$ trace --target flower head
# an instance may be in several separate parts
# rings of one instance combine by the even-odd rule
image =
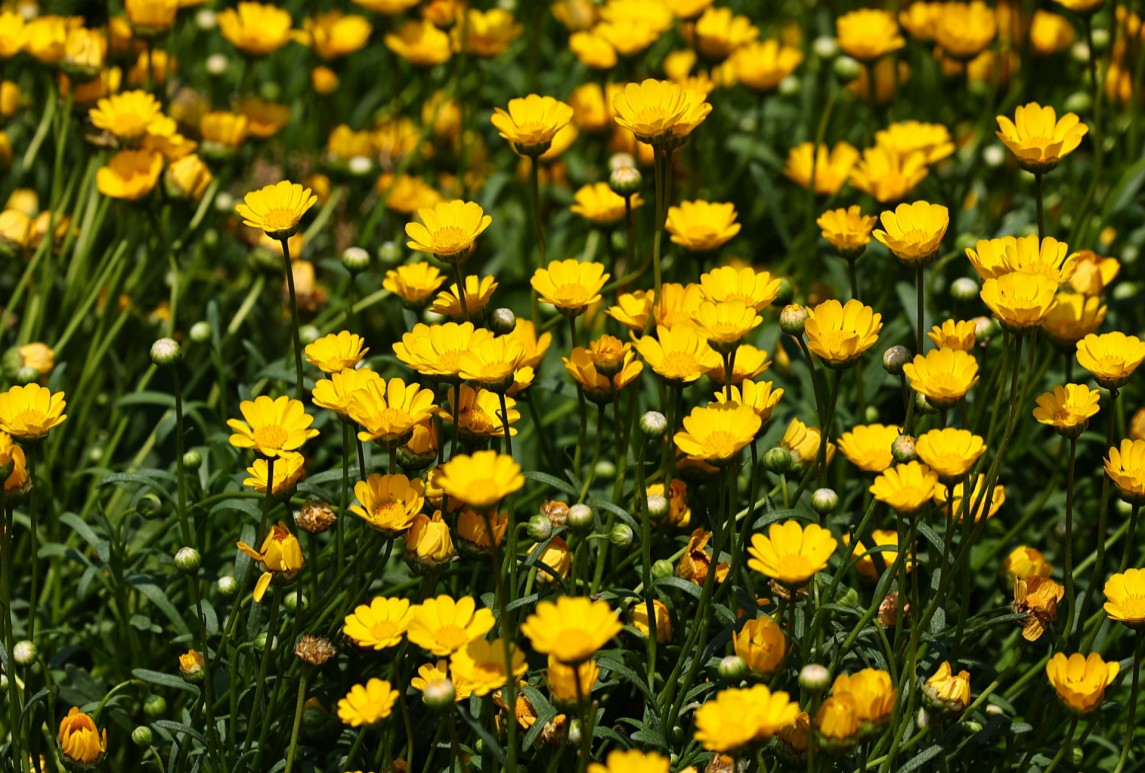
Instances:
[[[874,216],[864,216],[858,204],[847,207],[827,211],[820,215],[816,222],[824,239],[828,241],[840,256],[850,260],[854,259],[864,252],[871,239],[872,229],[879,220]]]
[[[941,482],[935,487],[933,501],[948,514],[961,520],[969,513],[975,523],[984,517],[993,518],[1006,501],[1005,486],[997,485],[988,493],[985,488],[986,474],[979,474],[974,477],[973,486],[966,500],[965,482],[959,482],[949,488]]]
[[[1052,427],[1067,437],[1076,437],[1083,432],[1088,421],[1099,411],[1100,393],[1084,385],[1073,384],[1055,386],[1051,392],[1043,393],[1036,398],[1037,406],[1032,413],[1039,423]]]
[[[568,358],[562,358],[566,369],[585,392],[585,396],[598,404],[606,404],[612,402],[620,391],[634,381],[643,370],[643,363],[635,360],[635,353],[630,344],[623,344],[617,347],[617,355],[611,363],[606,364],[599,354],[590,349],[575,347]],[[618,339],[611,339],[619,343]]]
[[[271,495],[282,498],[293,494],[295,486],[304,474],[305,459],[300,453],[286,452],[276,458],[273,467],[273,480],[271,484]],[[250,477],[243,480],[243,485],[249,486],[258,493],[266,493],[268,476],[270,466],[267,459],[257,458],[247,470]]]
[[[379,596],[372,599],[369,604],[358,605],[353,612],[344,618],[343,633],[359,647],[381,650],[395,646],[400,642],[406,631],[412,618],[409,600],[401,598],[387,598]]]
[[[464,20],[454,25],[451,36],[453,48],[458,51],[464,50],[468,55],[479,58],[491,58],[505,51],[514,40],[521,34],[523,27],[515,21],[513,14],[505,9],[494,7],[487,11],[471,8],[466,10]]]
[[[84,766],[90,768],[94,768],[107,751],[107,730],[100,732],[92,717],[73,706],[61,721],[57,738],[60,752],[67,762]]]
[[[808,348],[821,358],[829,367],[840,368],[853,364],[861,355],[877,342],[878,334],[882,328],[881,315],[854,298],[843,304],[833,298],[809,309],[805,327]]]
[[[407,633],[410,642],[436,655],[445,657],[467,646],[469,642],[480,639],[493,628],[495,622],[492,612],[485,608],[478,609],[473,597],[465,596],[455,600],[447,595],[440,595],[435,598],[428,599],[412,609],[412,618],[409,623]]]
[[[1071,348],[1084,337],[1094,334],[1104,321],[1108,310],[1099,297],[1069,292],[1060,292],[1056,297],[1056,302],[1042,323],[1042,327],[1054,342],[1063,348],[1067,347]]]
[[[991,310],[1002,326],[1016,334],[1028,333],[1043,323],[1056,303],[1057,283],[1045,276],[1023,272],[1012,272],[997,278],[989,278],[985,282],[980,293],[982,300]]]
[[[912,362],[904,364],[903,371],[909,380],[912,389],[924,395],[937,407],[950,407],[959,401],[978,381],[978,365],[974,357],[966,352],[947,349],[935,349],[924,355],[917,353]]]
[[[850,694],[829,695],[819,707],[814,720],[816,741],[828,749],[844,751],[857,744],[860,727],[856,702]]]
[[[876,529],[870,535],[871,550],[861,541],[855,541],[851,554],[856,571],[863,577],[870,580],[877,580],[884,569],[889,569],[896,562],[898,555],[898,535],[896,531]],[[910,572],[913,567],[912,561],[907,557],[904,562],[905,571]],[[849,535],[843,534],[844,543],[850,545]],[[885,548],[895,548],[890,550]]]
[[[48,388],[35,384],[13,386],[0,395],[0,429],[19,440],[32,441],[46,437],[50,430],[61,424],[68,418],[63,412],[66,407],[64,392],[53,392]]]
[[[860,469],[868,472],[879,473],[890,467],[894,461],[891,448],[896,439],[903,433],[899,426],[875,424],[857,426],[839,436],[838,446],[848,460]]]
[[[365,340],[360,336],[344,330],[337,333],[324,336],[305,347],[304,353],[308,362],[329,375],[356,366],[369,350],[363,346]]]
[[[1117,330],[1100,335],[1090,334],[1076,343],[1078,363],[1093,375],[1098,384],[1109,389],[1118,388],[1126,384],[1133,373],[1145,358],[1145,342],[1134,336],[1129,336]]]
[[[252,559],[262,564],[264,570],[256,584],[253,594],[254,601],[260,602],[272,580],[287,582],[294,578],[304,565],[304,559],[299,541],[295,535],[291,533],[284,523],[279,522],[270,529],[258,552],[244,542],[238,542],[237,546],[240,551]]]
[[[801,187],[811,189],[818,195],[833,195],[846,183],[859,157],[859,152],[847,142],[840,142],[828,151],[827,146],[806,142],[793,147],[790,151],[784,167],[784,175]]]
[[[495,392],[502,391],[512,384],[514,372],[521,367],[521,361],[525,354],[524,346],[516,339],[504,336],[484,340],[478,345],[463,353],[459,362],[459,374],[461,378]]]
[[[881,215],[881,222],[885,230],[874,230],[874,237],[888,248],[903,265],[914,267],[922,266],[934,260],[950,222],[948,209],[944,206],[921,201],[910,204],[899,204],[894,211],[884,211]]]
[[[1001,571],[1009,577],[1011,581],[1015,579],[1027,579],[1034,576],[1043,577],[1052,577],[1053,569],[1040,550],[1027,546],[1019,546],[1009,553],[1002,563]]]
[[[610,226],[619,222],[626,217],[626,198],[614,192],[607,182],[599,182],[581,187],[574,194],[574,204],[570,207],[571,211],[602,227]],[[627,199],[633,209],[643,204],[642,198],[637,194]]]
[[[925,154],[917,151],[904,153],[883,146],[864,149],[861,158],[850,173],[850,181],[855,187],[871,196],[880,203],[888,204],[902,201],[928,174]]]
[[[637,140],[658,147],[672,148],[682,143],[686,138],[711,112],[711,106],[700,92],[683,88],[674,82],[646,79],[639,84],[630,83],[612,100],[616,123],[634,134]]]
[[[761,418],[752,408],[732,402],[710,404],[705,407],[696,407],[682,420],[683,430],[675,434],[674,441],[677,448],[691,459],[708,462],[717,465],[729,464],[742,449],[752,442],[761,427]]]
[[[914,120],[891,123],[886,129],[876,132],[875,137],[876,145],[884,147],[903,155],[920,152],[924,155],[927,164],[933,164],[946,158],[953,154],[955,147],[948,128],[942,124],[926,123]]]
[[[141,90],[132,90],[109,96],[98,100],[96,107],[89,109],[89,115],[92,125],[113,135],[123,143],[139,143],[149,131],[166,132],[167,120],[157,99],[149,93]]]
[[[518,154],[535,158],[549,149],[556,134],[573,119],[573,110],[569,105],[551,97],[531,94],[526,97],[509,100],[507,111],[496,107],[491,121],[502,137],[507,140]]]
[[[511,456],[484,449],[471,455],[458,454],[442,465],[438,485],[449,497],[454,498],[475,509],[482,510],[494,505],[523,486],[524,482],[520,467]]]
[[[344,417],[348,415],[350,400],[355,392],[366,387],[369,383],[379,380],[380,376],[374,371],[367,368],[354,368],[350,367],[331,374],[329,379],[319,379],[312,393],[315,406],[330,410]]]
[[[1096,652],[1085,655],[1074,653],[1068,656],[1061,652],[1056,652],[1046,664],[1047,677],[1066,710],[1075,715],[1087,714],[1098,708],[1103,700],[1105,690],[1117,676],[1121,667],[1117,661],[1107,662]]]
[[[746,408],[750,408],[761,420],[761,426],[757,433],[761,433],[771,418],[774,410],[784,393],[784,389],[773,389],[773,382],[757,382],[749,380],[743,380],[739,386],[732,386],[730,394],[722,388],[715,392],[714,396],[718,404],[723,403],[729,403],[738,404]]]
[[[995,10],[979,0],[971,2],[945,2],[940,5],[933,25],[934,41],[945,55],[964,62],[971,60],[983,52],[994,39],[997,28],[995,17]]]
[[[403,334],[401,342],[393,344],[394,351],[399,360],[418,373],[431,378],[457,379],[460,373],[460,361],[463,354],[493,336],[486,328],[475,329],[471,322],[457,323],[449,322],[441,325],[416,324],[410,332]]]
[[[798,48],[782,44],[777,40],[753,41],[739,47],[733,52],[729,61],[735,73],[738,82],[756,91],[767,92],[774,90],[781,82],[795,71],[803,61],[803,54]]]
[[[943,661],[933,675],[927,679],[923,685],[923,695],[928,705],[937,710],[949,714],[959,714],[969,706],[971,698],[970,673],[964,670],[955,675],[949,661]]]
[[[219,30],[223,37],[246,54],[253,56],[264,56],[274,52],[288,43],[291,39],[292,20],[289,12],[274,5],[255,2],[241,2],[234,8],[229,8],[219,13],[217,19]]]
[[[463,683],[475,695],[484,696],[503,687],[511,676],[518,679],[528,670],[524,654],[515,644],[510,644],[510,662],[506,662],[506,650],[503,640],[488,641],[482,638],[471,640],[464,648],[455,651],[450,657],[450,667],[456,681]]]
[[[588,773],[670,773],[670,764],[668,759],[654,752],[643,752],[637,749],[623,750],[611,750],[606,759],[606,764],[592,763],[588,766]]]
[[[987,450],[983,439],[967,430],[948,427],[929,431],[916,438],[916,449],[919,459],[941,478],[948,480],[959,479],[966,475],[977,460]]]
[[[462,436],[468,440],[492,437],[504,437],[508,424],[510,438],[518,433],[512,426],[519,418],[515,400],[509,397],[505,397],[505,411],[507,415],[503,415],[499,395],[489,390],[462,385],[459,396],[453,389],[448,392],[448,410],[443,409],[439,410],[440,417],[451,423],[459,422],[458,427]]]
[[[1065,590],[1063,586],[1051,579],[1036,576],[1025,579],[1016,579],[1014,585],[1014,600],[1012,607],[1013,613],[1024,615],[1022,635],[1026,641],[1036,641],[1042,636],[1046,629],[1056,618],[1057,610],[1056,606],[1064,596]]]
[[[226,424],[236,433],[230,436],[230,444],[237,448],[254,449],[263,456],[270,458],[282,456],[287,452],[297,451],[307,440],[318,435],[318,430],[309,428],[314,418],[307,414],[304,406],[300,401],[284,396],[273,399],[265,395],[257,397],[254,401],[242,401],[239,407],[245,421],[230,418]]]
[[[388,681],[372,678],[365,685],[359,684],[354,685],[344,698],[339,700],[337,713],[342,722],[352,727],[357,727],[374,725],[389,717],[399,694]]]
[[[1118,490],[1123,499],[1134,504],[1145,504],[1145,440],[1123,439],[1119,447],[1111,447],[1104,462],[1106,472]]]
[[[780,291],[781,279],[773,277],[768,271],[757,271],[749,266],[739,269],[729,266],[723,266],[700,275],[700,291],[706,300],[716,303],[738,301],[760,312],[774,301]]]
[[[328,61],[347,56],[365,47],[372,32],[372,27],[369,21],[363,16],[347,14],[335,10],[321,13],[303,20],[302,31],[296,38],[304,45],[310,46],[320,58]]]
[[[817,428],[808,426],[797,418],[793,418],[780,442],[780,446],[788,450],[794,456],[797,466],[803,465],[816,461],[822,438],[821,431]],[[826,464],[830,464],[834,456],[835,444],[828,440],[826,446]]]
[[[350,419],[362,427],[357,437],[364,442],[375,441],[392,446],[403,444],[415,426],[429,418],[434,408],[434,392],[415,383],[408,384],[400,378],[384,379],[380,378],[369,382],[350,396],[347,413]]]
[[[364,481],[355,484],[354,491],[358,504],[351,506],[350,510],[383,534],[393,536],[408,529],[424,503],[424,483],[418,478],[410,479],[401,474],[385,475],[373,473]]]
[[[905,46],[905,41],[901,35],[893,14],[886,11],[875,9],[862,9],[841,15],[836,20],[836,34],[839,47],[848,55],[863,62],[872,62],[891,52],[899,50]]]
[[[695,738],[705,749],[718,752],[736,752],[768,739],[794,720],[799,711],[799,705],[784,692],[773,692],[765,685],[756,685],[749,688],[730,688],[722,691],[699,707],[695,714]]]
[[[1067,113],[1059,119],[1053,107],[1033,102],[1017,107],[1014,119],[1004,116],[997,116],[999,130],[996,134],[1015,156],[1022,168],[1037,174],[1043,174],[1055,168],[1062,158],[1077,148],[1088,129],[1073,112]]]
[[[521,625],[521,630],[538,653],[551,655],[562,663],[573,664],[584,662],[623,629],[617,614],[605,601],[594,601],[585,597],[560,596],[554,601],[540,601],[533,612]]]
[[[553,305],[565,315],[574,316],[583,313],[587,306],[600,300],[602,290],[610,275],[604,272],[604,265],[594,262],[581,262],[575,259],[550,262],[547,267],[537,269],[531,280],[531,285],[538,293],[542,302]]]
[[[1106,600],[1104,608],[1110,619],[1136,629],[1145,628],[1145,569],[1131,568],[1122,573],[1115,573],[1106,581],[1103,590]]]
[[[1073,275],[1069,279],[1069,284],[1074,291],[1089,296],[1098,296],[1109,286],[1119,273],[1120,263],[1116,258],[1099,256],[1093,250],[1082,250],[1077,253],[1077,259]]]
[[[395,32],[387,33],[384,37],[384,43],[387,48],[416,67],[429,67],[446,62],[451,57],[450,35],[435,26],[431,21],[424,19],[418,20],[408,19]]]
[[[889,719],[896,703],[896,691],[889,673],[878,669],[866,668],[854,674],[840,674],[835,680],[832,686],[832,693],[837,696],[848,695],[854,700],[855,710],[861,729],[866,733],[876,729]]]
[[[636,349],[655,373],[669,381],[686,383],[697,380],[701,375],[719,364],[720,357],[701,334],[692,325],[678,325],[671,327],[657,325],[657,337],[644,336],[636,340]]]
[[[974,320],[964,321],[958,321],[949,318],[939,326],[934,326],[927,334],[936,347],[970,352],[976,344],[976,335],[977,325]]]
[[[750,542],[748,567],[790,588],[803,587],[816,573],[825,569],[838,544],[830,531],[812,523],[803,528],[796,519],[772,524],[767,535],[754,534]]]
[[[938,476],[922,463],[914,461],[909,463],[888,468],[876,478],[869,490],[875,499],[886,504],[901,514],[908,515],[915,513],[931,499],[938,481]]]
[[[235,209],[244,219],[244,224],[253,228],[261,229],[269,238],[283,240],[297,232],[303,215],[317,202],[317,198],[309,188],[285,180],[245,194],[243,203],[236,205]]]
[[[737,300],[714,303],[706,300],[701,302],[693,315],[693,320],[700,334],[719,352],[731,352],[737,344],[763,322],[762,318],[754,308]]]
[[[401,266],[387,271],[382,283],[383,288],[399,297],[404,305],[410,308],[417,309],[424,307],[431,297],[446,280],[445,275],[435,266],[427,262],[421,262]]]
[[[146,197],[155,187],[163,168],[163,157],[160,153],[149,150],[124,150],[117,153],[108,160],[107,165],[97,170],[96,182],[99,192],[111,198],[133,201]]]
[[[733,203],[726,203],[702,201],[683,201],[677,206],[670,206],[667,214],[666,229],[671,236],[672,242],[692,251],[712,251],[723,245],[739,233],[741,226],[736,221],[737,214]]]
[[[419,222],[407,223],[405,231],[410,240],[407,245],[410,249],[431,253],[448,262],[456,262],[467,256],[472,250],[478,236],[488,228],[492,220],[477,203],[453,200],[418,210]]]
[[[758,675],[770,675],[782,664],[787,648],[787,640],[779,626],[772,618],[765,614],[745,622],[737,633],[732,635],[734,654],[743,659],[752,673]]]
[[[455,554],[454,546],[448,525],[444,522],[440,511],[435,511],[432,517],[422,513],[416,514],[405,536],[404,546],[407,561],[415,571],[432,570],[450,562]]]

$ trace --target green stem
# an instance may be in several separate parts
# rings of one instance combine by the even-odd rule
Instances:
[[[177,516],[180,526],[181,537],[185,546],[192,546],[192,532],[188,521],[186,509],[186,490],[184,457],[185,449],[185,440],[182,387],[180,378],[176,367],[171,367],[170,371],[172,379],[175,405],[177,469]],[[268,486],[272,485],[273,481],[268,481]]]
[[[302,356],[302,350],[300,340],[300,324],[297,306],[296,293],[292,265],[287,238],[281,238],[280,242],[282,249],[285,273],[287,282],[292,321],[292,327],[294,358],[296,375],[296,396],[299,401],[304,401],[304,390]]]
[[[1109,475],[1103,476],[1098,518],[1097,543],[1093,569],[1087,589],[1078,608],[1077,614],[1078,634],[1084,617],[1084,612],[1093,600],[1095,593],[1103,578],[1106,550],[1106,537],[1108,529],[1108,517],[1111,490]],[[1113,448],[1119,390],[1114,388],[1110,390],[1110,398],[1107,417],[1106,448]],[[1100,628],[1100,622],[1086,638],[1082,651],[1088,650]]]
[[[1136,729],[1135,722],[1135,716],[1139,694],[1142,648],[1142,644],[1145,637],[1139,628],[1135,633],[1135,637],[1132,684],[1128,706],[1128,713],[1126,725],[1126,736],[1115,773],[1122,773],[1126,766]]]
[[[1062,633],[1062,641],[1063,645],[1068,639],[1072,628],[1072,624],[1076,610],[1076,587],[1074,579],[1073,550],[1073,508],[1077,439],[1072,436],[1069,440],[1069,453],[1067,475],[1065,513],[1065,533],[1064,537],[1065,559],[1065,583],[1067,603],[1067,617]]]
[[[254,737],[256,726],[261,726],[258,721],[259,713],[262,708],[263,699],[272,651],[275,649],[275,638],[276,634],[282,595],[282,586],[278,585],[275,589],[270,612],[270,617],[265,644],[262,655],[254,699],[251,709],[251,714],[243,746],[243,755],[247,752]],[[267,716],[271,713],[268,709]]]
[[[1039,241],[1045,238],[1044,211],[1044,173],[1035,173],[1035,182],[1036,212]]]

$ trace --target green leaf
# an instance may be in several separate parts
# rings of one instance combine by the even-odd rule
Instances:
[[[110,556],[108,540],[102,538],[86,523],[76,513],[68,512],[60,516],[59,521],[74,531],[97,552],[101,562],[108,563]]]
[[[578,496],[580,492],[568,482],[554,476],[545,473],[534,471],[527,471],[522,474],[526,478],[549,486],[572,496]]]
[[[198,688],[185,682],[182,678],[170,674],[144,669],[133,669],[131,673],[136,678],[148,683],[191,693],[197,696],[199,692]]]
[[[657,700],[643,679],[632,669],[607,655],[602,655],[597,660],[597,665],[602,669],[616,674],[639,690],[647,702],[649,706],[657,706]]]
[[[944,747],[938,745],[934,745],[919,753],[911,759],[898,768],[898,773],[910,773],[910,771],[919,770],[927,763],[945,751]]]
[[[157,586],[150,582],[149,578],[141,576],[128,578],[128,583],[133,586],[146,598],[154,604],[166,615],[177,632],[183,635],[189,635],[190,631],[185,621],[180,613],[168,599],[164,591]]]

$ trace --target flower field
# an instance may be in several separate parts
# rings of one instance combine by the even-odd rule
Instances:
[[[280,4],[215,0],[2,1],[0,20],[0,772],[315,773],[515,772],[1145,771],[1139,700],[1145,637],[1145,405],[1141,254],[1145,214],[1145,8],[1127,0],[291,0]]]

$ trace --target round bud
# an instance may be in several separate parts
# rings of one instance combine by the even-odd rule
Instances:
[[[1005,711],[1003,707],[997,704],[992,703],[988,703],[985,708],[985,713],[989,716],[1005,716]]]
[[[1121,262],[1124,264],[1134,263],[1138,259],[1140,250],[1136,245],[1128,244],[1121,248]],[[1124,286],[1129,283],[1123,283],[1118,286]]]
[[[371,257],[368,251],[358,246],[352,246],[345,249],[341,256],[341,261],[343,265],[352,275],[368,269],[371,263]]]
[[[1094,50],[1099,53],[1103,53],[1108,47],[1110,43],[1111,37],[1109,30],[1105,28],[1094,28],[1092,31],[1092,42]]]
[[[721,659],[718,666],[718,672],[721,679],[730,682],[737,682],[745,677],[747,670],[747,664],[743,659],[732,654]]]
[[[613,545],[623,549],[628,548],[632,544],[634,537],[633,530],[627,525],[622,523],[614,525],[609,534],[609,540]]]
[[[864,417],[867,423],[873,423],[878,422],[880,415],[879,409],[873,405],[868,405],[864,411]]]
[[[9,682],[7,674],[0,674],[0,690],[7,691],[9,687]]]
[[[212,327],[207,321],[200,321],[193,324],[190,329],[189,334],[191,340],[196,343],[206,343],[210,341],[212,336]]]
[[[919,707],[916,717],[916,726],[921,730],[927,730],[930,723],[930,714],[925,707]]]
[[[635,167],[637,162],[635,158],[632,154],[624,152],[613,153],[609,158],[608,163],[610,173],[618,169]]]
[[[1084,92],[1075,92],[1066,99],[1063,108],[1068,111],[1085,113],[1089,112],[1092,102],[1091,96]]]
[[[646,437],[651,438],[659,438],[664,436],[668,429],[668,423],[666,417],[661,413],[657,411],[647,411],[641,417],[639,421],[640,428]]]
[[[364,156],[355,156],[350,158],[347,164],[347,169],[351,176],[356,177],[362,177],[372,172],[374,167],[372,159]]]
[[[769,472],[779,475],[785,473],[790,470],[794,460],[790,451],[785,448],[779,447],[773,447],[764,454],[763,461],[764,468]]]
[[[819,488],[814,491],[811,496],[811,505],[814,510],[821,515],[827,515],[834,512],[838,508],[839,502],[838,494],[833,490],[829,488]]]
[[[299,609],[305,611],[308,607],[308,600],[305,595],[293,590],[283,596],[282,603],[285,610],[292,613]]]
[[[552,535],[553,526],[551,521],[547,516],[540,514],[536,514],[531,517],[527,524],[527,534],[534,540],[539,542],[547,539]]]
[[[381,244],[377,250],[377,257],[383,264],[390,265],[396,265],[403,257],[402,249],[398,243],[392,241],[388,241]]]
[[[1070,758],[1072,766],[1080,770],[1085,757],[1085,751],[1079,746],[1073,746],[1070,751]],[[979,729],[982,727],[979,724]]]
[[[27,385],[35,383],[39,381],[41,375],[36,368],[29,366],[22,366],[16,371],[14,381],[19,385]]]
[[[864,606],[860,604],[858,592],[855,588],[849,588],[837,594],[834,602],[842,606],[858,609]]]
[[[157,719],[162,717],[166,713],[167,705],[165,698],[157,694],[153,694],[146,699],[143,706],[145,716],[151,719]]]
[[[192,547],[181,547],[174,556],[174,562],[177,568],[188,574],[192,574],[198,571],[201,564],[201,557],[199,551]]]
[[[1088,62],[1090,54],[1090,50],[1088,44],[1083,41],[1076,41],[1070,48],[1070,54],[1073,59],[1080,64],[1084,64]],[[1075,109],[1068,107],[1069,101],[1074,95],[1066,100],[1066,109]]]
[[[834,37],[828,36],[819,36],[813,40],[812,48],[816,56],[820,58],[829,60],[834,58],[839,54],[839,49],[837,41]]]
[[[1006,150],[1002,145],[995,143],[987,146],[983,151],[982,158],[987,167],[992,168],[996,168],[1000,166],[1005,162],[1007,154]]]
[[[852,58],[844,55],[839,57],[834,61],[832,69],[835,76],[844,83],[848,83],[858,78],[862,71],[862,67],[859,62]]]
[[[102,460],[104,452],[103,448],[96,446],[92,446],[88,451],[87,456],[90,462],[94,464],[98,464]]]
[[[149,518],[157,514],[162,507],[162,503],[158,496],[152,492],[148,492],[140,497],[136,506],[137,512],[145,518]]]
[[[950,287],[951,296],[957,301],[962,302],[970,302],[977,298],[979,294],[979,285],[973,278],[967,277],[961,277],[953,281]]]
[[[801,670],[798,678],[798,682],[801,688],[813,694],[817,694],[821,693],[829,687],[831,682],[830,672],[824,665],[811,663],[804,666]]]
[[[501,307],[493,310],[490,315],[488,324],[493,333],[497,335],[505,335],[510,333],[516,328],[516,318],[514,313],[508,308]]]
[[[926,396],[920,393],[916,393],[915,398],[915,408],[923,415],[927,415],[936,413],[937,409]]]
[[[192,449],[185,452],[183,456],[183,464],[186,469],[193,471],[197,470],[201,467],[203,459],[201,454],[198,450]]]
[[[789,75],[780,82],[777,88],[778,93],[782,96],[789,97],[797,95],[801,92],[802,86],[800,79],[793,75]]]
[[[453,683],[448,679],[438,679],[426,685],[423,691],[423,701],[431,708],[440,710],[449,708],[454,704],[456,693]]]
[[[569,721],[567,735],[568,741],[571,745],[575,746],[580,743],[582,736],[582,726],[580,720],[575,718]]]
[[[1130,503],[1123,499],[1118,499],[1115,504],[1116,511],[1122,516],[1129,516],[1132,512],[1133,507]]]
[[[807,310],[803,306],[796,304],[789,304],[784,307],[780,313],[779,321],[780,327],[784,332],[795,337],[799,337],[803,335],[808,314]]]
[[[601,459],[595,467],[595,477],[601,480],[611,480],[615,478],[617,469],[615,463],[610,460]]]
[[[891,448],[892,456],[897,463],[907,463],[918,459],[915,444],[915,440],[912,436],[903,434],[897,437],[893,442]]]
[[[151,729],[146,726],[138,726],[132,731],[131,738],[133,743],[140,748],[146,748],[152,745],[153,735]]]
[[[170,366],[179,362],[183,356],[180,345],[174,339],[165,337],[159,339],[152,344],[150,351],[150,356],[153,363],[162,366]]]
[[[215,12],[212,9],[200,9],[194,16],[195,24],[200,30],[207,31],[215,29],[217,25],[217,20]]]
[[[629,197],[639,192],[642,184],[642,174],[635,166],[625,166],[614,169],[609,176],[609,184],[612,190],[620,196]]]
[[[269,636],[267,632],[261,632],[255,636],[252,642],[254,649],[260,652],[264,651],[269,643],[273,652],[273,650],[277,642]]]
[[[588,506],[584,504],[575,504],[570,507],[567,519],[568,526],[575,531],[585,531],[592,527],[594,520],[594,514],[592,509]]]
[[[885,350],[882,361],[884,369],[891,375],[901,375],[903,372],[903,366],[912,360],[912,356],[910,350],[901,345],[895,345]]]
[[[974,318],[975,326],[975,336],[977,340],[982,340],[1000,331],[1000,327],[992,317],[981,316]]]
[[[216,585],[217,590],[222,596],[229,597],[234,596],[238,589],[238,582],[233,576],[225,575],[218,578]]]
[[[971,720],[960,722],[964,731],[971,735],[980,732],[983,728],[981,723]]]
[[[38,659],[38,649],[32,641],[28,640],[22,640],[15,643],[13,647],[13,657],[16,663],[23,666],[27,666],[32,664]]]
[[[1119,283],[1114,286],[1111,293],[1113,298],[1120,301],[1132,299],[1137,295],[1138,291],[1136,283],[1129,281]],[[1128,245],[1123,251],[1122,257],[1128,248]]]
[[[299,330],[299,334],[300,342],[305,345],[315,342],[321,335],[321,333],[318,328],[312,325],[304,325]]]
[[[218,77],[223,75],[228,71],[230,62],[229,58],[223,54],[212,54],[206,58],[206,67],[208,74]]]
[[[649,516],[653,519],[657,520],[668,515],[670,511],[670,502],[666,496],[655,494],[647,497],[647,501]]]
[[[674,576],[675,572],[675,568],[671,562],[665,559],[660,559],[654,562],[651,571],[653,578],[658,579],[663,579],[669,577]]]

